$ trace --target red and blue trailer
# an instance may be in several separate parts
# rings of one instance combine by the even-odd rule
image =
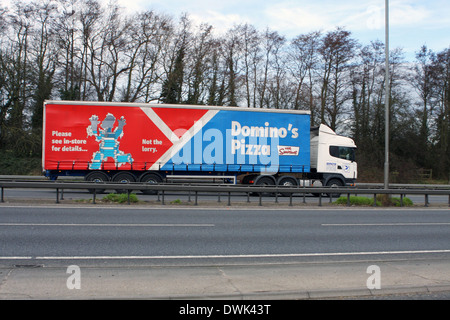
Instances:
[[[300,180],[310,179],[319,180],[323,186],[330,180],[340,180],[342,185],[352,182],[356,179],[356,164],[351,168],[347,164],[347,171],[355,172],[350,177],[343,172],[318,172],[317,167],[320,142],[311,142],[322,132],[344,139],[336,144],[352,150],[356,147],[349,138],[338,136],[328,128],[316,129],[317,133],[310,128],[310,115],[309,111],[261,109],[230,107],[108,102],[45,101],[44,107],[42,163],[44,174],[53,180],[60,176],[83,176],[86,181],[99,181],[158,183],[165,181],[169,177],[216,178],[227,177],[245,184],[298,185]],[[337,162],[332,160],[325,168],[338,167]],[[354,162],[354,156],[348,161]]]

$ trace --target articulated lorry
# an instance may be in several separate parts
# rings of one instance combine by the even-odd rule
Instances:
[[[102,102],[45,101],[44,107],[42,163],[44,174],[54,181],[59,176],[83,176],[86,181],[105,182],[109,181],[126,183],[135,182],[154,184],[177,178],[223,179],[229,182],[259,185],[302,186],[337,186],[352,185],[357,179],[357,165],[355,161],[356,146],[352,139],[338,135],[325,125],[310,129],[310,115],[309,111],[237,108],[229,107],[128,103]]]

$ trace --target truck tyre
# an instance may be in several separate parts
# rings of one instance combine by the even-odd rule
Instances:
[[[146,184],[158,184],[163,182],[163,178],[158,174],[154,173],[146,173],[142,175],[141,175],[138,181]],[[147,195],[153,195],[157,194],[157,191],[153,190],[146,189],[142,190],[141,191],[141,192]]]
[[[338,188],[343,186],[343,184],[341,180],[337,179],[330,179],[327,183],[326,185],[329,187],[334,188]],[[334,197],[340,197],[340,193],[332,193],[331,196]],[[325,195],[329,197],[330,195],[330,193],[329,193]]]
[[[284,187],[294,187],[298,186],[298,182],[294,177],[288,176],[282,176],[278,179],[277,184],[277,186]],[[279,193],[283,196],[290,196],[290,193],[285,193],[281,192]]]
[[[254,185],[259,186],[275,186],[276,183],[274,178],[271,176],[259,176],[254,183]],[[260,193],[256,193],[256,195],[267,196],[273,195],[271,193],[267,192],[262,192]]]
[[[136,182],[136,178],[132,173],[128,172],[119,172],[112,177],[112,182],[125,183],[129,183]],[[125,189],[116,189],[116,193],[127,193],[127,190]]]
[[[91,172],[85,176],[85,181],[90,182],[101,183],[105,183],[110,181],[110,177],[105,173],[100,171],[93,171],[95,172]],[[95,189],[95,192],[98,194],[104,193],[105,191],[105,189]],[[94,193],[94,189],[88,189],[88,190],[90,193]]]

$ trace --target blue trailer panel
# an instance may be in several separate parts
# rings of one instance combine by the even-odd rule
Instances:
[[[187,139],[179,143],[179,150],[160,168],[163,170],[190,171],[252,172],[310,172],[310,119],[309,114],[301,113],[290,113],[235,110],[226,110],[214,110],[215,115],[206,121],[200,121],[195,124],[198,128],[194,132],[193,136],[187,135]]]

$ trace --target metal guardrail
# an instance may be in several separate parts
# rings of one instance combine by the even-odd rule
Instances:
[[[355,194],[373,195],[374,201],[374,206],[376,206],[376,196],[380,194],[400,195],[400,205],[403,206],[403,196],[407,194],[410,195],[424,195],[426,208],[429,205],[429,195],[446,195],[449,199],[448,203],[450,207],[450,189],[431,190],[425,189],[363,189],[351,187],[297,187],[265,186],[209,185],[164,184],[121,183],[69,182],[45,181],[0,181],[1,194],[0,201],[4,203],[4,189],[11,188],[23,188],[56,189],[56,202],[59,203],[59,193],[65,189],[88,189],[93,191],[93,203],[95,203],[98,190],[118,190],[116,189],[125,190],[128,194],[128,203],[130,203],[130,192],[138,190],[148,190],[155,191],[162,196],[162,204],[164,204],[164,197],[166,192],[175,191],[190,192],[194,192],[196,206],[198,203],[198,192],[215,193],[219,195],[224,194],[228,194],[228,205],[231,205],[231,194],[236,193],[247,194],[247,200],[249,203],[249,195],[255,193],[259,195],[259,205],[263,205],[261,199],[262,194],[274,194],[277,202],[279,194],[288,195],[290,199],[288,204],[292,207],[292,198],[294,194],[302,194],[304,203],[306,194],[317,194],[319,198],[319,206],[322,206],[322,198],[329,198],[331,203],[332,194],[343,194],[347,195],[347,205],[350,206],[350,195]]]
[[[450,184],[410,184],[390,183],[388,188],[395,189],[450,189]],[[0,181],[49,181],[49,179],[42,175],[34,176],[28,175],[0,175]],[[371,183],[357,182],[354,187],[362,189],[367,189],[378,188],[376,189],[384,188],[384,183]],[[57,181],[84,181],[84,178],[81,176],[60,176]],[[210,179],[216,179],[231,178],[231,176],[216,176]],[[184,176],[187,178],[193,176]],[[201,177],[205,178],[204,176]]]
[[[450,184],[402,184],[393,183],[389,184],[389,189],[445,189],[450,189]],[[49,181],[49,179],[42,175],[38,176],[22,175],[0,175],[0,181],[18,181],[16,182],[25,181]],[[363,189],[379,189],[384,188],[384,183],[356,183],[354,188]],[[81,176],[62,176],[56,181],[60,182],[63,181],[67,181],[71,182],[75,181],[84,182],[84,178]],[[217,179],[222,179],[221,175],[220,177],[214,177]],[[225,177],[228,178],[228,176]]]
[[[450,191],[450,184],[401,184],[391,183],[390,185],[389,183],[389,188],[394,189],[400,189],[404,188],[405,189],[449,189]],[[357,183],[356,186],[358,188],[384,188],[384,184],[382,183]]]

